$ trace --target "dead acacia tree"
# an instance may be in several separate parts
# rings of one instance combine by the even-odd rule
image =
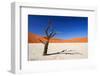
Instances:
[[[51,37],[52,39],[56,34],[56,33],[53,28],[52,25],[52,23],[49,19],[48,24],[45,30],[44,31],[46,36],[46,40],[48,40],[44,42],[45,46],[44,45],[44,50],[43,55],[47,55],[48,48]]]
[[[69,53],[67,49],[59,51],[60,52],[52,53],[48,54],[47,51],[48,53],[48,48],[50,40],[59,32],[55,32],[53,26],[52,28],[52,23],[49,19],[47,27],[45,28],[44,32],[46,36],[45,39],[46,37],[46,41],[39,40],[44,44],[44,49],[43,53],[44,57],[45,55],[49,55],[62,54],[70,55],[79,54],[81,55],[81,53],[75,52],[74,53],[70,52],[72,50],[69,50]],[[67,52],[66,53],[66,51],[67,51]]]

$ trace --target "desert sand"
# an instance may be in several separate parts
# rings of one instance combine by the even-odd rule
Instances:
[[[88,39],[86,38],[76,38],[68,39],[62,40],[64,39],[54,38],[50,39],[49,45],[48,48],[48,54],[57,53],[57,52],[61,52],[60,54],[56,54],[43,56],[44,49],[44,45],[46,45],[41,42],[46,42],[47,40],[47,38],[36,34],[34,34],[30,32],[28,34],[28,44],[29,42],[28,47],[28,53],[29,51],[28,55],[29,53],[28,57],[29,55],[28,59],[31,60],[54,60],[69,59],[74,59],[83,58],[87,58],[88,54]],[[64,50],[63,54],[61,51],[63,51]]]
[[[53,53],[59,52],[63,50],[66,50],[65,53],[75,53],[73,54],[59,54],[51,55],[43,56],[44,46],[44,44],[40,43],[29,43],[28,48],[29,55],[27,56],[29,56],[28,59],[31,60],[55,60],[70,59],[74,59],[87,58],[88,56],[88,44],[86,43],[50,43],[49,46],[48,50],[48,54]]]

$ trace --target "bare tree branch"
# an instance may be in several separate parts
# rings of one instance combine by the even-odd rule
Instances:
[[[53,31],[49,34],[49,38],[51,38],[54,32]]]
[[[45,44],[44,49],[44,51],[43,55],[49,55],[47,53],[49,44],[49,40],[55,36],[56,34],[56,33],[52,27],[52,24],[50,20],[49,20],[48,24],[45,30],[46,38],[47,38],[47,42],[45,43],[43,41],[41,42]]]
[[[48,26],[46,27],[45,32],[45,33],[48,38],[50,31],[51,28],[52,30],[51,25],[52,25],[50,19],[48,22]]]
[[[46,44],[46,41],[43,41],[39,39],[41,43]]]
[[[45,31],[46,36],[48,37],[49,36],[49,32],[48,31],[50,26],[48,26]]]
[[[51,38],[55,36],[57,33],[53,33],[51,37]]]

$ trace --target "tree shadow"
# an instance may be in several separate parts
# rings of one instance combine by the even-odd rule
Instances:
[[[44,56],[51,55],[62,54],[69,55],[73,55],[77,54],[78,55],[82,55],[82,53],[76,52],[70,52],[75,50],[69,50],[67,51],[67,49],[64,50],[60,51],[61,52],[49,53],[48,55],[48,53]],[[64,52],[66,51],[68,52]]]
[[[71,50],[66,49],[62,50],[60,52],[50,53],[48,55],[48,53],[43,56],[51,55],[62,54],[69,55],[73,55],[77,54],[78,55],[82,55],[82,53],[76,52],[74,51],[76,50]],[[45,45],[46,42],[43,41],[39,39],[39,41]]]

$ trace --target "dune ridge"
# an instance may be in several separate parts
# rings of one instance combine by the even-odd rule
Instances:
[[[88,38],[77,38],[67,39],[65,40],[56,38],[52,38],[51,40],[50,38],[50,43],[87,43],[88,42]],[[47,38],[36,34],[34,34],[30,32],[28,34],[28,43],[41,43],[47,41]]]

